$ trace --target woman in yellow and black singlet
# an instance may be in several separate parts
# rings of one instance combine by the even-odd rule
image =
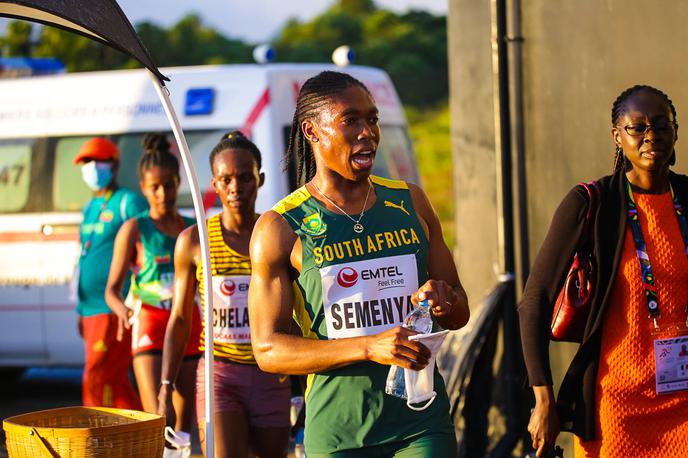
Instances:
[[[382,179],[371,175],[380,135],[377,108],[370,92],[361,82],[347,74],[328,71],[307,80],[301,88],[292,125],[288,156],[294,160],[302,186],[259,218],[251,243],[253,273],[249,298],[254,353],[261,369],[288,374],[310,374],[306,398],[305,452],[309,458],[414,457],[456,457],[457,446],[446,393],[440,374],[433,373],[437,397],[422,413],[410,409],[405,400],[385,393],[385,381],[391,364],[418,371],[426,367],[432,358],[427,347],[409,338],[415,332],[400,326],[405,315],[420,301],[428,300],[435,324],[448,330],[463,327],[469,318],[466,294],[462,287],[450,252],[443,240],[439,220],[422,189],[402,181]],[[290,334],[292,314],[301,327],[303,337]]]
[[[213,322],[215,455],[225,457],[245,457],[251,452],[262,458],[285,457],[289,438],[289,415],[291,388],[288,377],[265,373],[258,368],[252,351],[248,313],[248,286],[251,280],[251,263],[248,253],[249,242],[258,215],[254,212],[258,189],[264,183],[264,174],[260,172],[261,156],[257,147],[240,132],[236,131],[223,136],[210,155],[210,164],[213,175],[212,185],[222,204],[222,212],[207,221],[212,273],[212,304]],[[181,233],[175,248],[175,287],[171,318],[167,327],[163,357],[162,382],[158,396],[159,414],[167,416],[168,424],[172,422],[174,414],[170,401],[184,346],[190,332],[191,314],[197,282],[203,299],[203,272],[197,226],[192,226]],[[196,406],[202,447],[205,454],[205,408],[204,359],[198,365],[196,385]],[[201,349],[204,349],[205,329],[201,336]],[[209,309],[203,304],[205,313]]]

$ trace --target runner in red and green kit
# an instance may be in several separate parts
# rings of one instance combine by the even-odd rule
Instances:
[[[163,133],[145,135],[143,141],[143,153],[138,166],[140,188],[149,205],[149,210],[125,222],[116,237],[105,296],[108,305],[117,317],[120,334],[125,329],[132,329],[131,349],[134,372],[144,411],[154,413],[158,410],[157,393],[161,383],[162,353],[166,327],[169,319],[173,292],[174,266],[174,248],[177,237],[182,230],[194,224],[194,220],[180,215],[176,206],[180,181],[179,162],[170,149],[170,143]],[[194,398],[194,375],[200,353],[198,346],[201,327],[200,314],[196,306],[192,319],[194,331],[185,351],[185,360],[176,384],[174,403],[176,411],[175,430],[190,432],[193,424]],[[132,270],[131,305],[125,305],[121,292],[121,285]]]
[[[410,410],[404,400],[385,394],[385,382],[391,363],[416,371],[428,365],[429,351],[422,345],[407,338],[414,333],[399,325],[419,300],[428,300],[437,326],[454,330],[466,324],[469,315],[466,297],[449,251],[442,238],[439,221],[422,190],[416,186],[370,175],[379,139],[378,111],[369,92],[361,82],[344,73],[324,72],[304,83],[298,98],[288,154],[305,185],[277,204],[258,221],[251,244],[253,275],[249,293],[249,302],[253,347],[257,362],[266,371],[310,375],[306,397],[306,452],[309,458],[330,456],[341,457],[447,457],[456,456],[456,442],[442,376],[435,370],[434,385],[439,397],[424,412]],[[298,322],[302,336],[293,335],[292,322]]]

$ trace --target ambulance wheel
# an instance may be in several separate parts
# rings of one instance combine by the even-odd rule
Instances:
[[[18,381],[21,376],[26,372],[26,368],[22,367],[0,367],[0,384],[12,384]]]

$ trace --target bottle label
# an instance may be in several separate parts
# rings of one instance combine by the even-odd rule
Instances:
[[[418,277],[415,253],[397,256],[351,262],[328,266],[320,270],[322,284],[323,302],[328,335],[329,339],[374,335],[399,325],[414,308],[410,297],[418,288]]]
[[[251,276],[212,276],[213,302],[213,319],[214,341],[218,343],[227,344],[250,343],[250,332],[248,308],[248,290]]]

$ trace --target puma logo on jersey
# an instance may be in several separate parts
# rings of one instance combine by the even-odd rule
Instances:
[[[395,208],[402,211],[403,212],[410,217],[410,213],[404,208],[404,202],[403,200],[398,204],[385,200],[384,203],[385,206]]]

